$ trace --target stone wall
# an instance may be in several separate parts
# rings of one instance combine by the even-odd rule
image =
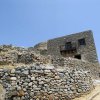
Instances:
[[[50,58],[52,59],[52,63],[55,67],[56,69],[57,67],[64,68],[62,67],[70,68],[74,68],[83,69],[85,72],[85,70],[90,71],[93,78],[95,79],[96,78],[100,78],[100,74],[99,76],[100,70],[100,65],[97,63],[92,63],[85,61],[80,60],[73,58],[70,57],[66,58],[62,57],[60,58],[52,57],[54,58]]]
[[[71,100],[76,97],[88,93],[93,89],[93,85],[91,76],[89,72],[87,71],[83,71],[83,69],[71,68],[54,68],[54,66],[50,65],[43,65],[35,64],[31,66],[21,67],[19,67],[11,70],[7,69],[0,69],[0,82],[6,90],[6,98],[5,100],[42,100]]]
[[[82,55],[81,56],[81,59],[89,62],[96,63],[98,62],[98,58],[97,55],[94,41],[92,31],[86,31],[78,33],[65,36],[49,40],[47,43],[47,46],[48,54],[54,56],[58,57],[62,57],[61,53],[60,52],[60,46],[64,45],[68,42],[72,42],[72,45],[73,43],[76,47],[77,51],[75,54],[71,55],[71,57],[73,57],[78,54]],[[79,45],[78,40],[83,38],[84,38],[85,38],[86,45]],[[70,55],[68,56],[70,57]]]

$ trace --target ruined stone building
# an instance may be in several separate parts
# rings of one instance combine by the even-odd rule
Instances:
[[[100,77],[100,68],[98,64],[98,59],[97,55],[94,41],[92,31],[85,31],[83,32],[82,32],[57,38],[46,41],[48,42],[43,42],[38,44],[33,47],[25,48],[20,47],[16,47],[9,45],[4,45],[0,46],[0,85],[1,90],[0,93],[0,100],[3,98],[6,100],[71,100],[84,94],[89,93],[93,90],[94,87],[93,82],[94,79],[98,80]],[[10,67],[11,65],[11,68],[7,68]],[[79,60],[76,59],[81,59]]]
[[[98,58],[97,55],[94,41],[93,34],[91,30],[87,31],[86,31],[78,33],[65,36],[49,40],[48,39],[47,46],[47,50],[48,54],[53,56],[56,57],[70,57],[80,59],[84,61],[93,62],[91,63],[96,63],[98,62]]]

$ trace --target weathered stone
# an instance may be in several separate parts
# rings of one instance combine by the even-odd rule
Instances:
[[[32,82],[34,79],[35,81],[35,77],[31,77]]]
[[[28,86],[32,86],[33,83],[31,81],[28,85]]]
[[[66,70],[62,68],[57,68],[57,71],[60,72],[64,72]]]
[[[94,44],[92,34],[91,36],[91,31],[86,31],[74,36],[73,38],[73,35],[67,37],[67,36],[55,39],[53,39],[41,44],[41,43],[37,45],[33,48],[33,47],[26,49],[28,48],[13,47],[10,45],[4,45],[0,46],[0,65],[3,65],[8,64],[15,67],[18,63],[23,64],[23,66],[17,66],[17,68],[11,69],[0,69],[0,83],[2,84],[6,91],[5,95],[5,100],[50,100],[71,100],[77,96],[79,96],[82,94],[87,93],[93,89],[93,84],[91,76],[94,76],[99,75],[100,71],[100,67],[96,67],[99,65],[93,62],[98,62]],[[67,38],[67,42],[73,42],[70,44],[72,44],[71,52],[69,51],[69,47],[68,50],[68,54],[65,55],[60,49],[61,49],[62,45],[67,45],[66,40]],[[83,38],[87,39],[86,40],[86,45],[82,46],[78,44],[79,40]],[[74,59],[78,57],[77,56],[83,60]],[[0,92],[0,96],[2,96],[2,93],[5,93],[1,91]],[[75,46],[74,49],[74,53],[73,50],[73,45]],[[70,56],[69,52],[72,53]],[[91,50],[93,52],[90,52],[90,48]],[[64,57],[67,56],[69,57]]]
[[[51,98],[47,95],[52,94],[54,94],[56,99],[58,98],[63,99],[65,99],[65,96],[62,94],[65,94],[71,98],[73,98],[77,95],[78,96],[86,92],[91,91],[93,84],[89,73],[85,71],[85,72],[81,69],[69,68],[66,67],[61,69],[62,68],[54,68],[53,70],[53,66],[50,70],[49,66],[47,69],[45,64],[43,69],[41,66],[42,65],[39,65],[39,67],[37,70],[36,68],[33,70],[32,67],[27,66],[25,67],[15,68],[15,71],[11,73],[8,73],[12,71],[7,70],[3,72],[3,69],[0,73],[4,73],[3,74],[1,77],[1,82],[2,84],[5,88],[7,92],[6,93],[7,96],[11,99],[13,96],[14,98],[12,99],[18,100],[20,99],[25,100],[29,100],[35,98],[35,100],[36,100],[37,97],[46,99]],[[9,78],[11,80],[8,80],[8,76]],[[44,93],[49,93],[47,94],[42,94]],[[14,76],[10,75],[13,74],[14,74]],[[33,72],[31,73],[32,70]],[[36,66],[38,66],[37,64]],[[39,68],[41,67],[41,69]],[[6,100],[8,100],[7,98]],[[9,94],[11,95],[8,95]]]
[[[23,72],[23,74],[28,75],[29,73],[29,71],[27,70]]]
[[[44,70],[45,73],[50,73],[52,71],[48,70]]]
[[[75,34],[73,34],[66,36],[61,37],[49,40],[48,39],[47,46],[48,55],[50,55],[56,58],[67,57],[75,58],[77,59],[81,59],[81,60],[93,63],[98,63],[98,59],[97,55],[94,41],[93,37],[92,32],[91,30],[87,31],[86,31]]]
[[[13,69],[12,68],[11,73],[15,73],[15,69]]]
[[[48,65],[44,68],[50,70],[54,69],[54,66]]]
[[[22,88],[19,86],[17,86],[17,90],[21,90]]]
[[[12,81],[16,81],[18,79],[16,77],[12,77],[10,78]]]
[[[21,97],[25,95],[24,91],[23,90],[19,90],[18,92],[18,96],[20,96]]]

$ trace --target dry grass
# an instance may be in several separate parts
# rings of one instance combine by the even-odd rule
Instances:
[[[3,87],[0,83],[0,93],[2,93],[3,89]]]
[[[10,69],[16,68],[14,67],[16,66],[8,65],[0,65],[0,69],[1,68],[7,69],[5,68]]]

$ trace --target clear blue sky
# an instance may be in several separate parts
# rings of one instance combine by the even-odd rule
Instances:
[[[39,42],[48,40],[49,39],[65,35],[73,33],[91,29],[93,31],[96,45],[99,58],[100,60],[100,54],[99,56],[100,48],[99,42],[100,36],[100,0],[0,0],[0,44],[12,44],[18,46],[22,46],[27,47],[32,46]]]

